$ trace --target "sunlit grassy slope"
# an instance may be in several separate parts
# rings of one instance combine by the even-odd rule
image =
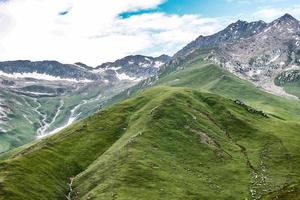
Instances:
[[[268,116],[243,104],[212,94],[204,93],[189,89],[170,87],[157,87],[147,90],[132,98],[102,111],[86,119],[55,135],[14,151],[2,156],[3,160],[0,167],[0,198],[5,200],[66,199],[69,189],[70,177],[74,177],[71,195],[73,199],[146,199],[244,199],[259,198],[263,194],[268,194],[286,186],[300,182],[299,128],[300,124]]]
[[[157,85],[164,85],[180,87],[188,87],[204,91],[215,93],[229,98],[242,100],[253,106],[263,110],[280,116],[287,119],[292,119],[293,117],[296,121],[300,116],[300,100],[294,100],[276,96],[265,92],[248,82],[240,79],[231,74],[218,66],[209,62],[198,60],[197,61],[189,65],[189,67],[184,69],[185,70],[180,70],[158,80]]]
[[[284,86],[285,91],[287,91],[287,92],[292,94],[300,98],[300,82],[298,79],[298,81],[290,83],[286,83]]]
[[[167,66],[158,74],[158,78],[147,80],[121,93],[114,98],[112,102],[117,102],[125,98],[129,95],[133,95],[148,87],[161,85],[175,87],[186,87],[206,92],[217,94],[234,100],[238,99],[254,107],[287,120],[299,121],[300,117],[300,101],[298,100],[288,99],[284,97],[279,97],[268,93],[259,88],[247,81],[242,80],[219,66],[206,59],[210,50],[202,50],[189,58],[183,60],[180,64],[175,67],[172,65]],[[291,87],[296,91],[298,87]]]

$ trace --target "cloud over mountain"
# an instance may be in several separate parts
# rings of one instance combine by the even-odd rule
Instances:
[[[0,22],[1,28],[0,35],[1,39],[0,46],[0,55],[3,60],[25,59],[29,58],[33,60],[53,59],[69,63],[78,61],[82,61],[91,65],[95,65],[105,61],[111,60],[131,54],[140,53],[146,53],[150,55],[158,55],[162,53],[167,53],[172,54],[191,39],[200,34],[210,34],[216,31],[222,27],[221,21],[216,18],[205,18],[198,15],[188,15],[166,14],[156,8],[165,1],[161,0],[146,1],[130,0],[116,0],[108,1],[90,0],[92,1],[76,0],[72,1],[68,0],[29,0],[25,1],[17,0],[10,0],[0,3]],[[126,12],[141,12],[138,14],[124,18],[120,15]],[[166,48],[161,49],[162,45]],[[153,12],[144,12],[149,10]]]

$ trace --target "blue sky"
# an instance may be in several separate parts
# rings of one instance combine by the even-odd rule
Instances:
[[[204,16],[211,17],[229,16],[240,15],[248,15],[255,12],[260,9],[264,7],[272,7],[281,8],[288,7],[294,4],[299,4],[298,0],[267,0],[248,0],[250,1],[244,0],[209,0],[168,0],[163,4],[158,7],[163,12],[171,14],[200,14]]]
[[[79,61],[95,67],[103,62],[111,61],[132,54],[143,54],[153,56],[157,56],[161,54],[173,54],[188,43],[200,35],[211,35],[221,30],[231,23],[240,19],[248,21],[262,20],[269,22],[288,12],[300,20],[300,0],[294,0],[108,0],[29,0],[0,0],[0,56],[2,60],[28,59],[33,60],[56,60],[66,63],[73,63]]]
[[[226,16],[237,17],[241,18],[243,20],[260,20],[256,17],[251,15],[259,10],[264,9],[272,8],[273,9],[279,9],[290,8],[297,5],[300,5],[300,0],[167,0],[154,9],[144,10],[136,12],[132,12],[122,13],[122,16],[130,17],[130,16],[144,13],[155,12],[163,12],[169,14],[179,14],[177,15],[193,14],[200,15],[206,17],[222,17]],[[265,20],[268,21],[269,19]]]

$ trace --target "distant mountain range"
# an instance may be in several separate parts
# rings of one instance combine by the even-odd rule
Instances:
[[[96,81],[109,83],[107,82],[118,80],[141,80],[154,75],[160,66],[171,60],[171,57],[164,55],[155,58],[147,56],[137,55],[135,56],[129,56],[118,60],[114,62],[105,63],[95,68],[90,67],[82,63],[68,64],[63,64],[56,61],[45,61],[33,62],[26,60],[0,62],[0,75],[3,79],[7,78],[12,79],[27,79],[46,80],[50,81],[55,80],[60,81],[89,82]]]
[[[0,62],[0,138],[2,138],[2,144],[0,152],[17,147],[36,138],[55,133],[75,121],[86,117],[99,110],[111,97],[145,79],[155,75],[160,66],[172,59],[165,55],[156,58],[138,55],[136,56],[129,56],[111,63],[106,63],[94,68],[88,66],[82,63],[68,64],[63,64],[56,61],[44,61],[34,62],[27,60]]]

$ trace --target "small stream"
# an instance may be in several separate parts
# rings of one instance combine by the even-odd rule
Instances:
[[[100,93],[97,97],[87,100],[83,100],[70,111],[70,116],[68,120],[64,125],[53,130],[52,131],[41,136],[39,137],[43,137],[49,135],[54,134],[62,130],[70,125],[77,120],[81,113],[77,113],[77,110],[82,106],[89,103],[100,100],[102,96]]]
[[[52,124],[54,124],[57,118],[62,110],[62,109],[64,105],[64,102],[61,98],[60,103],[60,104],[56,111],[55,115],[50,123],[48,123],[46,122],[47,116],[46,114],[46,118],[43,119],[42,122],[43,125],[37,130],[37,137],[40,138],[45,136],[48,135],[47,131]]]

